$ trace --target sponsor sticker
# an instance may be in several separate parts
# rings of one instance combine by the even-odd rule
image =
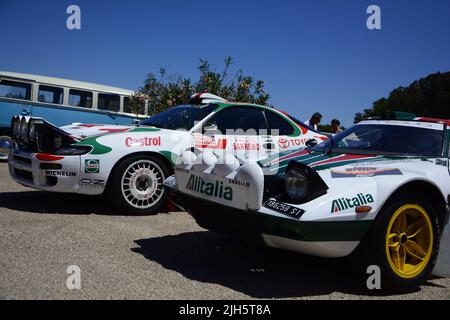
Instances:
[[[226,186],[221,181],[209,182],[204,181],[202,178],[194,175],[190,175],[189,179],[186,185],[186,189],[192,191],[205,195],[227,200],[232,201],[233,199],[233,188]]]
[[[57,170],[46,170],[45,173],[45,175],[54,176],[59,176],[74,177],[76,176],[76,172],[69,172]]]
[[[288,139],[284,138],[281,138],[278,140],[278,144],[281,149],[285,149],[291,147],[299,147],[304,146],[307,141],[311,139],[312,138],[292,138]]]
[[[245,181],[238,180],[232,179],[228,179],[228,183],[231,184],[237,185],[240,186],[249,187],[250,185],[250,183]]]
[[[97,179],[82,178],[81,180],[80,178],[80,186],[83,187],[104,187],[105,185],[105,180]]]
[[[393,168],[388,168],[366,167],[354,167],[350,168],[346,168],[345,170],[331,170],[331,174],[332,178],[336,178],[357,177],[369,177],[387,175],[402,175],[402,173],[399,169]]]
[[[139,138],[127,137],[125,140],[125,145],[128,147],[142,147],[157,146],[161,146],[161,138],[162,137],[159,136],[155,137],[143,137]]]
[[[223,138],[216,139],[215,137],[211,137],[203,135],[193,135],[194,140],[195,142],[195,146],[196,148],[205,149],[226,149],[227,141],[227,139],[223,139]]]
[[[332,201],[331,209],[331,213],[335,213],[353,208],[360,206],[369,204],[374,202],[373,196],[370,194],[366,194],[360,193],[355,196],[356,197],[347,198],[345,197],[336,199]]]
[[[100,171],[100,161],[97,159],[86,159],[85,162],[85,173],[99,173]]]
[[[254,150],[259,151],[260,149],[260,144],[259,144],[257,139],[243,138],[237,138],[233,143],[233,150],[237,150],[252,151]]]

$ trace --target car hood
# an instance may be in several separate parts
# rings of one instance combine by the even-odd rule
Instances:
[[[259,163],[262,168],[266,167],[270,167],[272,171],[276,170],[279,174],[283,174],[290,162],[293,161],[307,165],[317,171],[322,171],[328,169],[332,170],[339,167],[345,168],[345,166],[356,167],[354,166],[375,167],[380,167],[395,163],[396,166],[405,166],[409,167],[412,162],[414,168],[418,161],[423,161],[425,160],[432,163],[436,163],[434,159],[430,159],[417,157],[391,157],[380,155],[343,154],[329,154],[321,152],[317,152],[306,150],[301,150],[299,151],[293,152],[265,159]]]
[[[140,128],[136,126],[115,125],[101,124],[81,124],[73,124],[60,127],[60,129],[64,131],[74,138],[79,140],[83,140],[92,137],[102,136],[104,135],[121,132],[126,132],[132,130]],[[152,126],[148,128],[153,128]]]

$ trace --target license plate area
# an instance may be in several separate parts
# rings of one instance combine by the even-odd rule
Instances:
[[[291,205],[279,201],[275,199],[269,199],[264,203],[264,207],[273,210],[291,217],[298,218],[296,219],[300,218],[305,211],[301,209]]]

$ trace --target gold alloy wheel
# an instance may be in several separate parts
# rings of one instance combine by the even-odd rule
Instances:
[[[391,218],[387,229],[386,240],[386,253],[390,266],[395,273],[399,276],[406,279],[413,278],[420,274],[427,266],[432,254],[433,246],[433,227],[429,216],[425,209],[416,204],[406,204],[398,209]]]

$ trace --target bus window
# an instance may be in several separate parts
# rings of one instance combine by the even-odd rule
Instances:
[[[104,110],[118,112],[120,109],[120,96],[115,94],[103,94],[99,93],[98,96],[98,109],[100,110]]]
[[[124,97],[123,108],[123,112],[128,113],[136,114],[136,112],[132,110],[131,106],[130,105],[131,100],[130,97]],[[142,115],[146,114],[145,113],[145,105],[143,104],[139,109],[137,114]]]
[[[19,99],[30,100],[31,96],[31,84],[18,82],[14,81],[4,80],[0,80],[0,96],[3,97]]]
[[[130,98],[128,97],[124,97],[123,104],[123,112],[128,113],[132,113],[130,107]]]
[[[69,105],[87,108],[92,108],[92,92],[85,91],[73,89],[70,89],[69,94]]]
[[[58,104],[62,104],[63,102],[63,89],[58,87],[49,86],[43,85],[39,85],[38,100],[40,102]]]

